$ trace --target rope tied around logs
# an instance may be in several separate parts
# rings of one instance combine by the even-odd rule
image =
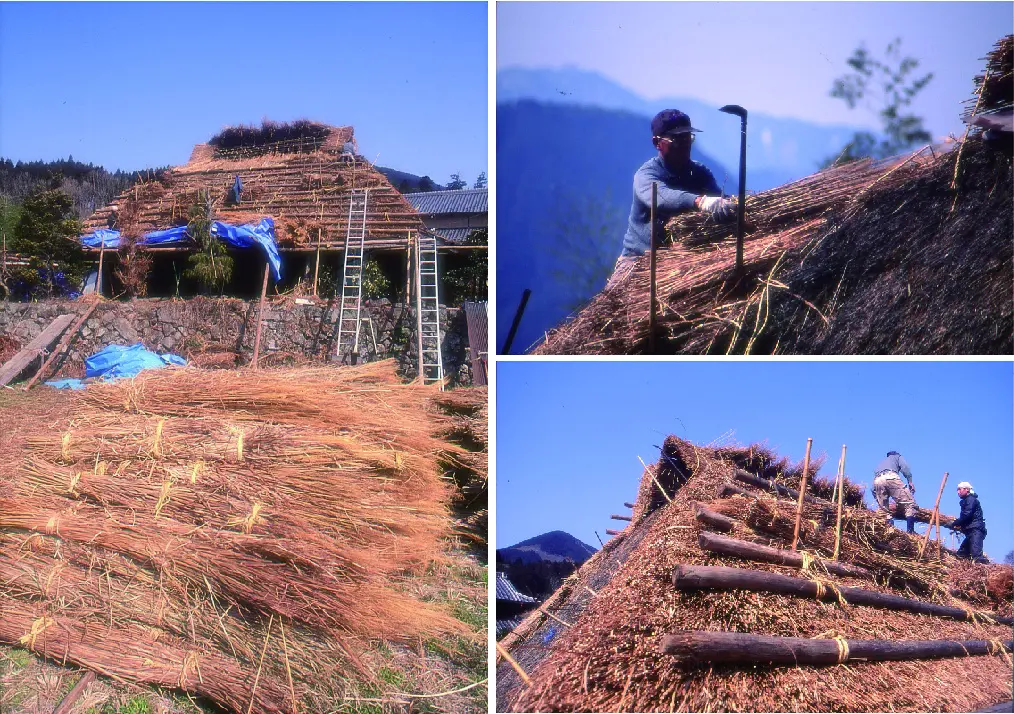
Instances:
[[[1014,660],[1012,660],[1011,656],[1008,652],[1002,641],[992,638],[987,641],[987,647],[990,655],[1002,654],[1009,667],[1010,666],[1014,666]]]
[[[30,649],[34,649],[35,643],[38,636],[46,631],[51,626],[57,623],[51,618],[44,616],[34,621],[31,628],[30,632],[20,638],[19,642]]]
[[[848,661],[850,653],[847,640],[843,636],[835,635],[834,640],[838,648],[838,664],[842,664]]]
[[[822,579],[813,569],[813,565],[818,565],[825,576],[830,576],[822,560],[819,556],[814,556],[804,550],[800,552],[802,560],[800,571],[810,580],[815,584],[816,588],[815,599],[819,601],[823,599],[829,590],[833,593],[840,606],[845,607],[849,605],[845,599],[839,587],[829,579]]]
[[[200,672],[199,663],[199,657],[198,652],[192,650],[187,653],[183,662],[179,679],[179,684],[180,688],[184,688],[186,683],[190,678],[191,672],[196,672],[199,682],[203,683],[203,679]]]

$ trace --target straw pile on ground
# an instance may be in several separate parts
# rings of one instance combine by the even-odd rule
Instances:
[[[406,673],[378,678],[378,670],[392,671],[392,653],[423,642],[483,641],[484,633],[460,620],[452,603],[440,603],[430,576],[451,566],[447,540],[453,533],[447,465],[469,459],[470,451],[445,437],[457,427],[435,388],[401,383],[391,361],[338,370],[324,368],[247,372],[160,370],[113,384],[95,385],[71,400],[70,415],[24,428],[20,458],[2,471],[0,496],[0,641],[123,680],[182,689],[229,711],[329,711],[340,702],[365,696],[382,705],[408,702],[392,682],[419,681]],[[438,699],[447,708],[468,709],[467,697]],[[425,667],[418,659],[397,655],[404,669]]]
[[[719,487],[732,479],[737,459],[729,449],[702,448],[670,436],[663,447],[669,455],[645,471],[633,522],[582,567],[545,606],[559,621],[537,612],[500,643],[527,671],[531,683],[526,685],[506,661],[497,664],[498,711],[973,711],[1011,698],[1011,663],[1005,654],[902,662],[861,662],[826,666],[691,664],[659,652],[665,635],[687,631],[734,632],[821,639],[840,636],[853,640],[1010,639],[1010,627],[871,607],[739,589],[682,591],[672,585],[676,565],[724,565],[817,580],[828,588],[850,586],[970,609],[974,603],[956,598],[938,586],[956,563],[946,551],[916,562],[917,540],[884,524],[878,516],[861,508],[845,507],[840,563],[872,569],[873,579],[829,574],[817,559],[806,571],[706,552],[698,538],[709,528],[695,516],[695,507],[703,506],[735,519],[730,537],[787,549],[794,522],[795,503],[758,490],[716,498]],[[827,525],[819,502],[806,505],[801,550],[830,562],[834,538],[834,521]],[[643,509],[643,500],[660,487],[668,491],[663,505],[653,510]],[[683,483],[675,489],[658,477],[667,468],[684,472]]]

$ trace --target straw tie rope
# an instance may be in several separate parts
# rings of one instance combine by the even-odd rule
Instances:
[[[190,478],[191,484],[196,484],[198,475],[203,469],[204,465],[203,461],[198,460],[198,461],[194,463],[192,472]]]
[[[234,517],[229,519],[228,525],[239,526],[245,534],[250,534],[254,526],[261,520],[260,513],[263,508],[263,504],[259,502],[255,502],[253,506],[250,514],[244,517]]]
[[[55,624],[55,620],[44,616],[34,621],[31,628],[30,632],[20,638],[19,642],[30,649],[34,649],[35,643],[38,636],[47,630],[50,626]]]
[[[163,430],[165,423],[165,418],[159,420],[156,428],[152,450],[152,455],[156,457],[161,457],[162,455],[161,442]]]
[[[181,672],[179,679],[179,687],[184,688],[186,683],[190,678],[191,672],[196,672],[199,682],[203,683],[203,679],[200,672],[199,665],[199,656],[197,651],[191,651],[186,654],[183,662]]]
[[[989,654],[993,655],[1002,654],[1004,658],[1010,666],[1014,666],[1014,661],[1011,657],[1002,641],[995,639],[989,639],[987,642],[987,647]]]
[[[52,535],[54,534],[59,535],[59,525],[60,521],[59,516],[55,515],[49,518],[44,529],[47,535]]]
[[[841,636],[835,636],[834,639],[838,648],[838,664],[842,664],[849,659],[850,652],[847,640]]]
[[[72,495],[76,494],[76,487],[80,481],[82,475],[80,471],[73,473],[68,486],[67,493]]]
[[[72,433],[68,432],[63,435],[61,445],[61,452],[63,460],[70,460],[69,448],[71,439],[71,434]]]
[[[154,511],[154,515],[158,517],[165,506],[170,501],[173,482],[171,477],[162,483],[160,494],[156,503]]]

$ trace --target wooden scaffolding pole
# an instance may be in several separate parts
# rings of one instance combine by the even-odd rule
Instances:
[[[843,443],[839,466],[837,481],[837,512],[835,546],[832,559],[837,561],[840,553],[841,529],[843,499],[844,481],[844,469],[846,454],[846,447]]]
[[[258,369],[258,361],[265,301],[270,269],[270,262],[266,260],[262,286],[262,291],[260,297],[253,355],[251,363],[251,368]]]
[[[800,526],[806,486],[812,443],[812,438],[808,438],[807,443],[803,469],[800,484],[793,539],[792,546],[793,551],[797,550],[798,537]]]
[[[943,476],[933,510],[931,514],[930,521],[919,548],[917,560],[921,560],[930,537],[934,522],[939,523],[939,504],[947,481],[949,476],[949,472],[945,472]]]

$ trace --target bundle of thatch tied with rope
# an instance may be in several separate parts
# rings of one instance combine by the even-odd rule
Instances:
[[[649,255],[639,258],[630,277],[597,295],[590,303],[546,336],[535,352],[541,354],[901,354],[1010,354],[1014,349],[1014,267],[1009,241],[1014,229],[1014,186],[1010,155],[976,133],[960,141],[922,147],[908,155],[877,161],[868,159],[833,167],[800,180],[746,197],[743,268],[736,267],[737,223],[717,223],[700,213],[681,214],[667,223],[665,245],[656,252],[656,333],[650,335],[651,283]],[[998,43],[973,100],[1010,106],[1012,37]]]
[[[764,469],[783,462],[761,447],[701,447],[671,436],[664,441],[658,462],[645,468],[630,525],[577,571],[567,586],[500,643],[505,651],[497,671],[498,709],[506,711],[974,711],[1010,699],[1012,683],[1011,613],[994,600],[967,598],[969,590],[1010,597],[999,573],[1011,574],[1011,566],[975,566],[991,573],[967,571],[945,548],[894,528],[861,503],[861,487],[848,481],[842,460],[829,499],[814,494],[806,478],[802,495],[786,486],[785,473],[810,474],[813,463],[792,464],[775,480]]]
[[[475,461],[467,449],[451,440],[462,411],[475,412],[477,397],[401,382],[391,361],[354,368],[239,371],[160,370],[115,383],[91,385],[56,422],[25,426],[22,451],[0,486],[0,641],[117,679],[181,689],[234,712],[325,711],[350,698],[372,697],[374,705],[405,704],[413,695],[476,687],[459,672],[433,672],[434,691],[405,693],[390,683],[426,681],[422,659],[396,653],[429,639],[450,653],[456,641],[484,641],[485,633],[467,625],[435,593],[449,588],[429,576],[450,564],[449,545],[456,528],[450,516],[452,490],[447,471]],[[396,656],[407,671],[382,681],[376,673]],[[460,709],[465,695],[437,700]]]

